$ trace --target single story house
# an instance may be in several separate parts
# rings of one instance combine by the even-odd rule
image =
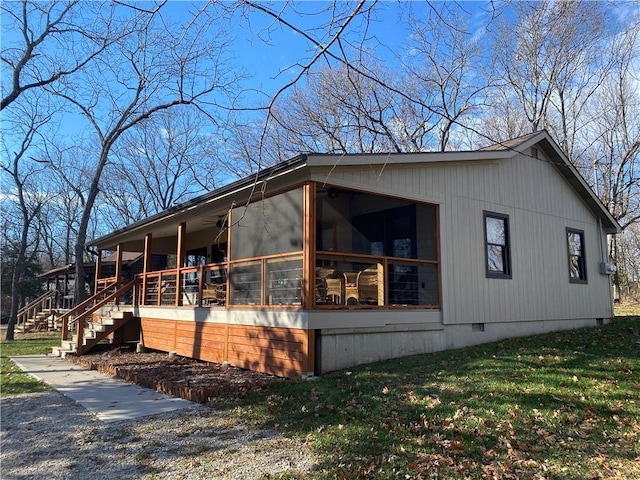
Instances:
[[[607,235],[620,232],[620,226],[545,130],[479,150],[451,152],[390,154],[303,154],[90,242],[99,251],[140,252],[144,258],[131,305],[118,305],[140,321],[140,343],[146,347],[190,357],[288,377],[305,377],[379,360],[450,349],[512,337],[602,324],[613,316],[610,275],[614,269],[607,256]],[[166,259],[160,271],[153,266],[159,255]],[[96,286],[102,282],[98,265]]]

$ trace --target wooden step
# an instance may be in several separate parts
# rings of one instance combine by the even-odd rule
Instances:
[[[96,345],[104,341],[108,335],[116,331],[127,323],[133,316],[132,312],[124,312],[114,311],[106,315],[99,317],[96,321],[88,322],[83,330],[83,336],[80,349],[80,354],[88,351]],[[68,354],[78,354],[77,340],[77,336],[70,331],[70,339],[62,343],[61,347],[57,347],[53,348],[53,354],[59,356],[63,357]]]

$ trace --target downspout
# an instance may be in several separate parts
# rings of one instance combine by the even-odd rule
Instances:
[[[598,232],[600,240],[601,248],[601,263],[607,263],[609,259],[608,256],[608,252],[607,237],[604,233],[604,231],[601,218],[598,218]]]

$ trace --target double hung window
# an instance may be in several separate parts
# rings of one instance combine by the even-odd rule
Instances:
[[[567,229],[567,236],[569,260],[569,278],[571,283],[587,283],[586,264],[584,249],[584,232],[579,230]]]
[[[485,242],[485,256],[486,276],[494,278],[512,278],[510,252],[509,219],[508,215],[485,211],[483,216],[484,218]]]

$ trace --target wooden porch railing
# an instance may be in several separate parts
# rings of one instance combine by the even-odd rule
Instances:
[[[17,315],[16,326],[20,326],[25,324],[27,320],[34,318],[37,313],[47,310],[51,310],[53,307],[53,303],[56,291],[52,290],[43,294],[18,311]]]
[[[95,293],[97,293],[105,289],[109,286],[115,283],[117,279],[116,277],[104,277],[106,278],[102,278],[98,279],[96,283],[97,289]]]
[[[139,281],[137,278],[118,288],[117,283],[113,282],[105,288],[61,316],[62,326],[62,341],[67,340],[70,327],[74,325],[77,335],[76,341],[77,343],[78,351],[81,351],[86,318],[108,303],[118,298],[133,288]]]

